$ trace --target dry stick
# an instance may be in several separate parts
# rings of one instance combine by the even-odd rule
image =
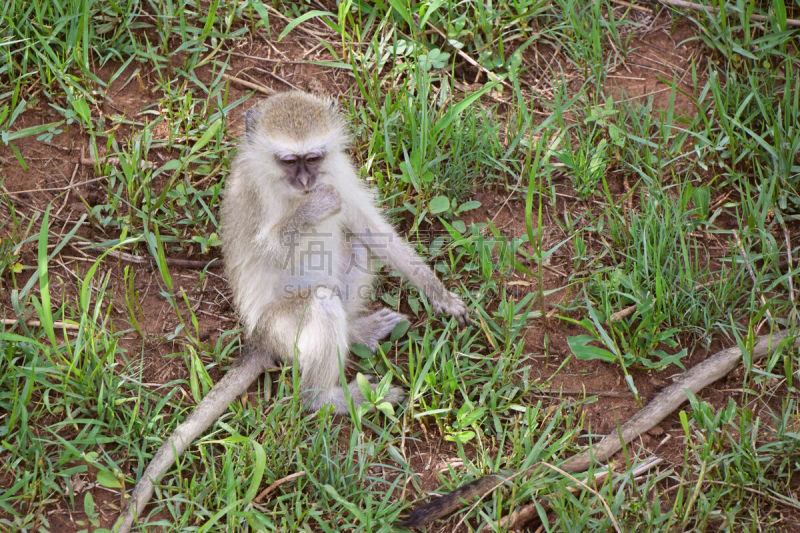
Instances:
[[[791,273],[794,269],[793,265],[792,250],[789,234],[785,226],[783,228],[783,232],[786,245],[786,252],[789,275],[787,277],[789,292],[790,302],[795,303],[795,295]]]
[[[605,436],[601,441],[566,461],[560,468],[572,472],[579,472],[587,470],[593,461],[604,461],[638,436],[652,428],[669,415],[688,398],[686,391],[691,391],[694,395],[703,388],[727,375],[737,364],[742,355],[741,349],[737,345],[716,353],[684,373],[672,384],[663,390],[641,410],[636,413],[616,431]],[[752,359],[754,363],[770,352],[771,348],[791,334],[787,329],[775,333],[761,336],[757,338],[752,350]]]
[[[81,165],[88,166],[94,166],[100,164],[108,164],[113,166],[117,166],[120,164],[120,160],[118,156],[113,156],[109,157],[104,160],[100,160],[90,157],[84,157],[82,156],[79,161]],[[148,169],[155,169],[159,166],[156,162],[145,160],[139,161],[139,167],[141,170]],[[105,178],[107,176],[101,176],[99,179]],[[97,180],[89,180],[93,182]]]
[[[4,190],[5,193],[10,196],[14,196],[23,194],[43,192],[56,192],[65,191],[79,187],[88,184],[106,179],[106,176],[103,176],[91,179],[60,187],[42,188],[31,189],[15,191],[10,191]]]
[[[633,391],[607,391],[588,389],[570,389],[544,388],[542,389],[537,389],[536,392],[542,395],[548,395],[583,396],[593,396],[619,398],[627,398],[633,396]]]
[[[271,95],[275,93],[275,91],[267,87],[239,78],[223,73],[222,76],[228,80],[233,84],[242,86],[256,91],[266,95]]]
[[[67,323],[60,321],[56,321],[52,323],[54,329],[63,329],[76,331],[80,329],[80,325],[72,323]],[[32,327],[39,327],[43,324],[39,320],[35,319],[31,319],[24,322],[27,326]],[[15,325],[20,321],[16,319],[1,319],[0,322],[4,325],[11,326]]]
[[[607,323],[616,322],[632,314],[636,310],[638,306],[637,304],[634,304],[612,314],[608,319]]]
[[[465,521],[468,515],[476,508],[480,505],[483,499],[505,483],[512,481],[516,477],[523,475],[539,464],[517,472],[503,479],[498,476],[491,475],[477,480],[471,484],[474,488],[473,492],[479,496],[465,515],[455,526],[452,530],[458,530]],[[463,500],[467,501],[471,499],[465,492]]]
[[[471,502],[479,497],[483,498],[503,484],[503,479],[495,475],[487,475],[479,478],[459,487],[453,491],[413,510],[408,517],[397,524],[398,527],[415,528],[420,527],[449,514],[461,507],[467,502]]]
[[[481,533],[488,533],[498,530],[507,530],[512,531],[520,528],[524,525],[529,523],[538,516],[537,503],[532,502],[502,517],[497,523],[496,529],[493,524],[487,524],[481,529]],[[566,472],[562,472],[565,476],[574,480],[577,484],[593,493],[597,495],[596,491],[590,488],[583,482],[576,479]],[[608,476],[610,471],[606,470],[601,472],[597,472],[593,479],[596,482]],[[572,493],[578,492],[579,487],[576,485],[566,487],[566,490]],[[561,470],[556,467],[545,462],[541,462],[536,465],[543,465],[557,471]],[[609,509],[608,514],[614,524],[616,522]],[[615,530],[619,531],[618,526]]]
[[[516,530],[529,523],[538,516],[537,503],[533,502],[521,507],[510,514],[503,517],[497,522],[496,528],[491,525],[487,525],[482,528],[481,533],[488,533],[498,530]],[[634,479],[662,463],[663,459],[656,457],[651,457],[633,470],[630,477]],[[592,480],[595,484],[608,476],[611,471],[609,469],[595,473]],[[579,490],[578,486],[573,485],[565,488],[571,493],[575,493]],[[558,470],[558,469],[547,463],[543,463],[544,465],[552,468]]]
[[[562,469],[543,461],[543,464],[571,480],[575,484],[592,493],[599,499],[603,506],[609,519],[614,527],[614,528],[617,533],[622,533],[620,527],[605,499],[601,497],[599,493],[593,488],[588,486],[585,482],[578,479]]]
[[[455,525],[454,530],[458,530],[472,511],[480,505],[483,499],[501,486],[514,480],[515,477],[521,476],[536,467],[542,463],[537,463],[531,467],[518,471],[507,477],[502,478],[499,476],[491,475],[480,478],[457,489],[453,493],[460,493],[463,500],[468,501],[478,496],[469,510],[461,520]],[[597,473],[596,478],[604,477],[607,473]],[[464,490],[470,487],[470,491]]]
[[[56,212],[59,216],[66,206],[69,200],[70,196],[70,191],[68,190],[64,195],[64,199],[61,205]],[[74,183],[75,178],[80,167],[80,164],[75,164],[69,182],[69,186],[72,187]]]
[[[206,266],[217,267],[222,265],[217,260],[216,262],[199,260],[195,260],[175,258],[165,258],[166,263],[171,266],[191,268],[205,268]],[[137,264],[153,264],[157,261],[151,257],[136,256],[128,253],[115,250],[111,250],[107,254],[122,261]]]
[[[313,30],[306,27],[306,23],[295,26],[292,31],[296,30],[300,30],[308,36],[317,39],[327,39],[329,36],[334,35],[333,31],[323,25],[323,29],[328,31],[327,35],[315,28]],[[266,3],[263,6],[269,11],[270,11],[284,21],[288,23],[292,20],[282,13],[282,12]]]
[[[594,445],[582,452],[573,456],[559,467],[566,472],[582,472],[588,469],[592,462],[600,462],[604,461],[634,439],[655,426],[670,414],[687,399],[687,390],[695,394],[703,388],[728,374],[737,364],[742,355],[742,351],[737,345],[718,352],[684,373],[671,385],[663,390],[616,431],[610,433]],[[471,500],[496,488],[499,476],[489,475],[475,480],[449,493],[413,510],[408,518],[398,525],[408,527],[420,527],[449,514],[462,507],[464,500]],[[752,350],[752,361],[756,362],[769,353],[772,347],[778,344],[791,334],[787,329],[775,333],[761,336],[757,338]]]
[[[302,476],[306,475],[306,471],[302,470],[284,477],[276,481],[271,484],[259,494],[254,500],[255,503],[259,503],[275,489],[281,485],[291,481]]]
[[[674,7],[681,7],[701,11],[705,11],[709,13],[719,13],[719,9],[716,8],[682,0],[658,0],[662,3]],[[768,22],[771,18],[757,14],[751,14],[751,19],[760,22]],[[786,18],[786,25],[791,26],[800,27],[800,20]]]
[[[266,68],[256,66],[255,69],[271,77],[277,81],[293,89],[299,91],[303,91],[298,85],[294,84],[285,78],[277,74],[271,70]]]
[[[474,67],[485,74],[489,80],[496,78],[496,74],[484,67],[463,50],[453,47],[457,54]],[[446,43],[450,44],[450,40],[444,32],[428,21],[428,26],[435,31],[438,35],[444,39]],[[506,87],[513,91],[514,89],[508,82],[501,78],[500,83]]]
[[[647,7],[639,6],[623,0],[610,0],[614,3],[630,9],[638,10],[642,12],[652,15],[654,11]]]

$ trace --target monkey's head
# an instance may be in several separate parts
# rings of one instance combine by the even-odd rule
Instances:
[[[261,101],[245,113],[246,131],[246,141],[249,150],[254,150],[261,157],[267,157],[266,165],[277,170],[277,178],[285,181],[293,189],[300,192],[307,192],[314,188],[319,178],[325,174],[330,159],[340,153],[347,147],[349,140],[344,121],[338,111],[334,102],[311,94],[297,91],[274,94]]]

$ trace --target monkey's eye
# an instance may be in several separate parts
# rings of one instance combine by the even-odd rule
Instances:
[[[284,156],[281,156],[277,158],[279,162],[285,165],[292,165],[296,164],[298,159],[296,156],[292,155],[288,155]]]
[[[308,154],[305,159],[306,159],[306,162],[311,163],[317,163],[321,161],[322,159],[322,155],[320,154]]]

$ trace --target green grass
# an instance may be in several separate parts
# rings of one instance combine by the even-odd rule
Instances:
[[[112,524],[124,490],[130,490],[159,445],[229,366],[239,347],[239,331],[220,293],[226,287],[212,261],[218,256],[218,203],[235,143],[231,126],[253,95],[235,96],[225,74],[236,75],[247,44],[268,42],[291,60],[304,61],[301,51],[317,46],[328,54],[312,66],[340,81],[331,87],[352,123],[354,157],[387,211],[448,285],[462,294],[472,308],[473,324],[461,329],[445,317],[427,318],[426,301],[415,289],[393,277],[381,282],[376,298],[392,306],[407,305],[413,316],[409,331],[399,330],[373,355],[354,354],[355,371],[391,378],[409,397],[395,413],[307,414],[299,406],[293,369],[272,374],[271,400],[236,402],[162,480],[146,513],[147,528],[181,531],[386,531],[432,484],[452,488],[487,472],[521,473],[468,511],[464,528],[502,531],[501,518],[530,503],[547,530],[600,530],[791,530],[800,523],[798,350],[784,347],[756,366],[750,363],[710,399],[701,394],[672,419],[670,450],[649,446],[666,459],[658,469],[633,475],[648,453],[630,444],[606,479],[582,488],[553,467],[597,437],[586,413],[603,395],[561,395],[549,388],[553,376],[571,376],[577,390],[583,385],[573,357],[604,360],[638,401],[650,368],[672,375],[692,356],[751,341],[757,331],[798,326],[800,199],[800,66],[797,34],[783,19],[800,17],[797,5],[772,2],[767,23],[755,23],[751,5],[729,5],[722,16],[675,10],[657,21],[664,31],[688,25],[699,50],[682,79],[660,79],[671,88],[666,105],[649,98],[611,97],[609,73],[629,60],[633,41],[644,29],[632,11],[613,2],[511,0],[487,3],[348,0],[327,11],[301,2],[9,1],[0,7],[0,310],[0,531],[92,530]],[[67,189],[22,197],[6,191],[22,175],[33,190],[43,151],[67,138],[77,139],[93,163],[79,167],[100,186],[94,197],[72,190],[82,207],[61,212]],[[144,256],[154,268],[120,262],[109,250]],[[207,259],[207,268],[178,268],[168,258]],[[489,190],[498,204],[474,199]],[[258,495],[273,482],[282,483],[264,498]],[[450,531],[459,518],[431,529]]]

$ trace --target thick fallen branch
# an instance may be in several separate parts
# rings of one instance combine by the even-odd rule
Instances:
[[[560,468],[572,472],[581,472],[587,470],[593,460],[599,462],[604,461],[638,436],[652,428],[669,415],[688,398],[686,391],[688,390],[695,394],[703,388],[727,375],[737,364],[743,354],[737,345],[718,352],[682,374],[675,382],[663,390],[644,407],[636,413],[616,431],[608,434],[601,441],[566,461]],[[770,352],[770,350],[790,334],[786,330],[758,337],[752,351],[752,361],[756,362]]]
[[[596,444],[570,458],[559,467],[563,470],[570,472],[581,472],[587,470],[593,461],[598,462],[604,461],[621,449],[624,445],[655,426],[688,399],[687,390],[695,394],[703,388],[725,376],[735,367],[743,355],[738,345],[718,352],[682,374],[674,383],[663,390],[642,409],[636,413],[616,431],[607,435]],[[455,511],[478,496],[483,496],[502,484],[498,476],[490,475],[475,480],[451,492],[413,510],[409,517],[398,525],[406,527],[420,527],[430,523]],[[777,345],[792,334],[788,330],[761,336],[757,338],[752,350],[752,361],[755,362],[767,355]]]

